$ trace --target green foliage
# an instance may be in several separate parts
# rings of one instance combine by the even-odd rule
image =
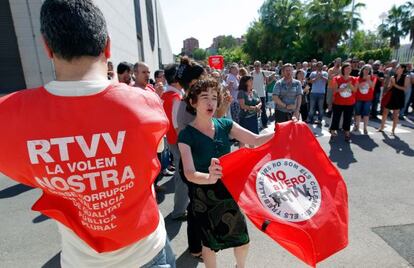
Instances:
[[[376,32],[359,30],[355,32],[352,42],[351,51],[352,52],[357,52],[367,50],[372,50],[387,47],[388,45],[388,40]]]
[[[193,57],[195,60],[202,61],[206,59],[207,55],[206,51],[204,49],[196,48],[195,50],[194,48],[193,54],[192,52],[193,56]]]
[[[410,31],[413,26],[412,23],[414,24],[413,13],[412,8],[413,10],[413,5],[407,1],[407,4],[398,6],[394,5],[392,7],[389,11],[387,17],[383,23],[379,25],[378,29],[383,38],[390,38],[390,47],[395,48],[400,48],[400,38],[406,36]]]
[[[242,49],[239,45],[238,47],[228,48],[230,49],[224,48],[220,48],[219,47],[217,55],[222,55],[224,58],[225,64],[227,64],[235,62],[249,62],[250,60],[248,56]]]
[[[353,55],[357,58],[366,62],[367,62],[371,59],[377,60],[381,60],[381,62],[386,62],[390,60],[392,51],[391,48],[387,47],[384,47],[386,48],[371,50],[367,50],[359,52],[357,52]]]
[[[357,3],[354,7],[353,17],[350,7],[352,0],[312,0],[304,3],[299,0],[266,0],[260,9],[260,15],[259,20],[252,23],[245,36],[246,41],[242,49],[253,59],[258,59],[263,61],[272,60],[281,60],[291,62],[314,58],[321,59],[329,59],[335,56],[344,54],[344,47],[338,48],[338,44],[344,41],[348,38],[348,32],[351,28],[356,30],[361,22],[358,11],[365,4]]]
[[[220,40],[218,42],[218,48],[225,48],[227,49],[232,48],[237,46],[238,44],[237,40],[231,35],[227,35],[229,36],[222,36]]]

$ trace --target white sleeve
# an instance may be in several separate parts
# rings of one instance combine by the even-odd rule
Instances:
[[[177,116],[180,104],[180,101],[176,100],[173,102],[172,113],[172,122],[174,129],[177,129],[178,127]]]

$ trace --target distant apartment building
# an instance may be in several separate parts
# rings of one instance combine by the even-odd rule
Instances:
[[[55,78],[53,63],[48,59],[44,51],[40,31],[40,10],[43,0],[18,1],[12,0],[1,0],[0,5],[0,28],[1,32],[0,39],[0,95],[25,88],[31,88],[47,83]],[[127,61],[133,63],[144,60],[149,66],[152,73],[163,65],[172,63],[174,59],[159,1],[160,0],[121,0],[117,1],[105,0],[93,0],[103,13],[105,17],[110,38],[112,54],[110,59],[116,67],[120,61]]]
[[[189,38],[184,40],[183,43],[182,54],[191,56],[194,50],[194,49],[199,48],[199,42],[196,38],[192,37]]]
[[[210,53],[208,54],[213,54],[217,53],[218,49],[220,45],[224,40],[225,38],[229,38],[229,36],[221,35],[214,38],[213,37],[213,41],[212,45],[206,50]],[[243,44],[245,40],[243,35],[239,38],[231,38],[234,40],[234,44],[237,46],[239,46]]]

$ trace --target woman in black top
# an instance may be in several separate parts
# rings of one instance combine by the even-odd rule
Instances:
[[[399,110],[403,108],[405,103],[405,92],[408,88],[410,81],[409,76],[406,75],[407,65],[401,64],[397,66],[395,74],[391,79],[388,88],[391,92],[391,96],[389,100],[385,105],[382,117],[381,125],[378,131],[382,132],[384,129],[389,110],[393,110],[393,118],[392,135],[395,135],[395,129],[398,123],[399,119]]]

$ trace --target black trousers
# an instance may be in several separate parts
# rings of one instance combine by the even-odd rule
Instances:
[[[266,111],[266,97],[260,97],[262,105],[261,108],[261,118],[262,126],[265,127],[267,126],[268,120],[267,114]]]
[[[354,109],[354,105],[339,105],[333,104],[332,113],[332,121],[331,123],[330,130],[338,130],[339,128],[340,119],[343,113],[343,123],[342,127],[344,131],[350,131],[350,127]]]
[[[276,109],[275,110],[275,123],[280,123],[288,121],[292,119],[293,113],[294,112],[283,112]]]

